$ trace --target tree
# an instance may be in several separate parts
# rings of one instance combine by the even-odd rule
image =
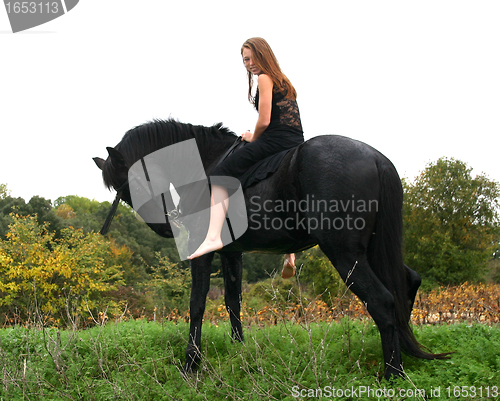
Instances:
[[[73,219],[77,216],[71,206],[66,204],[62,204],[56,208],[56,215],[63,219],[64,220],[69,220]]]
[[[103,298],[103,294],[123,284],[121,266],[115,263],[123,252],[119,249],[113,249],[112,244],[103,237],[95,233],[84,234],[81,229],[67,228],[62,230],[60,238],[55,238],[55,233],[48,230],[47,223],[39,224],[35,216],[26,216],[12,215],[13,222],[9,227],[6,240],[0,241],[0,304],[6,313],[18,313],[24,320],[34,316],[54,319],[56,323],[69,317],[75,322],[81,315],[94,308],[105,310],[110,302]]]
[[[66,225],[69,225],[82,228],[85,232],[98,232],[102,226],[110,207],[106,206],[108,202],[99,203],[98,201],[82,197],[71,195],[72,196],[60,197],[54,202],[54,205],[56,214],[64,220]]]
[[[6,184],[0,184],[0,199],[4,199],[9,196],[10,196],[10,192],[7,187]]]
[[[283,255],[250,253],[243,253],[243,276],[246,281],[250,283],[256,282],[270,277],[273,272],[279,272],[281,275],[281,270],[283,263]],[[221,269],[220,264],[213,263],[213,270]],[[216,257],[215,262],[219,261]]]
[[[62,219],[58,216],[57,216],[52,207],[51,201],[39,196],[33,196],[27,204],[23,198],[13,198],[9,196],[3,198],[0,197],[0,236],[5,236],[8,230],[8,227],[13,221],[11,217],[12,213],[24,216],[32,215],[37,217],[38,224],[42,225],[46,222],[49,223],[50,229],[56,233],[56,237],[60,235],[60,231],[63,227],[61,223]]]
[[[188,305],[191,286],[191,277],[189,268],[184,268],[177,263],[172,263],[167,256],[162,256],[159,252],[156,255],[157,264],[151,267],[152,272],[151,279],[148,283],[147,288],[153,290],[155,300],[158,302],[157,305],[161,305],[170,310],[184,308]]]
[[[296,263],[297,269],[301,268],[300,273],[300,282],[307,285],[311,293],[316,296],[321,296],[322,300],[331,306],[334,299],[339,294],[339,290],[346,289],[337,271],[334,267],[329,259],[323,254],[318,245],[299,254]]]
[[[405,191],[404,218],[405,232],[405,261],[430,281],[441,284],[456,284],[466,281],[476,281],[482,278],[487,262],[493,257],[495,242],[499,237],[499,203],[500,187],[498,183],[490,180],[483,174],[472,177],[470,168],[464,162],[454,159],[441,158],[435,164],[429,164],[413,183],[402,180]]]

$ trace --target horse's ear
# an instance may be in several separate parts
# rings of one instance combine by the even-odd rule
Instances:
[[[105,160],[101,158],[97,157],[94,157],[93,159],[95,163],[100,170],[102,170],[104,166]]]
[[[122,155],[119,151],[112,147],[108,147],[105,149],[107,149],[109,156],[114,167],[115,168],[122,167],[126,168],[126,164],[124,159]]]

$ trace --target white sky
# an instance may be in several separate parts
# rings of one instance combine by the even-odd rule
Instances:
[[[0,183],[6,183],[12,194],[28,200],[37,194],[53,201],[61,196],[78,195],[101,201],[113,199],[115,195],[104,189],[100,173],[91,158],[95,156],[106,157],[105,146],[115,146],[127,130],[152,119],[174,117],[183,122],[210,125],[220,121],[237,133],[253,128],[257,115],[247,100],[247,81],[240,55],[241,44],[249,37],[262,36],[270,43],[284,71],[296,88],[306,138],[327,134],[340,134],[364,141],[388,156],[402,176],[413,178],[429,163],[443,156],[459,158],[474,168],[474,173],[485,172],[490,178],[500,181],[499,155],[500,133],[500,5],[498,1],[423,0],[417,1],[271,1],[256,4],[240,1],[82,0],[67,15],[25,32],[12,34],[4,7],[0,7]]]

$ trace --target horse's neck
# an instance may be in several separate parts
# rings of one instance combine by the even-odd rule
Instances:
[[[197,135],[193,136],[197,143],[197,147],[201,161],[203,165],[206,175],[209,176],[210,172],[217,166],[221,159],[227,152],[235,142],[237,137],[232,135],[223,135],[221,132],[221,137],[206,137],[211,134],[204,133],[204,135],[198,137]],[[196,206],[201,199],[200,197],[204,190],[200,188],[200,181],[191,185],[185,185],[176,189],[180,198],[179,208],[181,209],[181,213],[191,210],[193,202]]]
[[[234,144],[237,137],[235,136],[224,135],[219,138],[214,138],[214,143],[218,146],[211,146],[210,142],[205,138],[196,138],[201,159],[206,171],[212,170],[231,147]],[[219,145],[222,141],[223,145]]]

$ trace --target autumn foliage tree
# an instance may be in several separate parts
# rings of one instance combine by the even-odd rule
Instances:
[[[104,310],[111,304],[103,295],[123,283],[121,267],[116,263],[124,252],[102,236],[94,233],[84,234],[82,230],[70,227],[62,230],[60,238],[55,238],[55,234],[49,230],[47,224],[39,224],[35,216],[21,216],[13,214],[6,240],[0,241],[0,305],[4,316],[18,316],[22,321],[50,319],[56,323],[64,321],[74,324],[84,315],[91,311]]]
[[[405,192],[404,218],[405,232],[405,259],[407,264],[423,275],[426,279],[439,284],[454,284],[481,279],[487,262],[493,258],[495,245],[500,237],[499,224],[499,207],[500,185],[483,174],[473,177],[471,173],[472,169],[463,162],[455,159],[442,158],[430,165],[411,183],[403,180]]]
[[[8,189],[6,184],[1,184],[0,182],[0,199],[7,198],[5,197],[9,196],[10,191]]]

